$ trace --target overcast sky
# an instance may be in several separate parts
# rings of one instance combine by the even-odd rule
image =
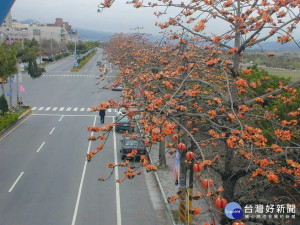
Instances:
[[[162,30],[159,27],[155,26],[155,21],[159,21],[153,14],[155,10],[151,8],[143,8],[137,9],[130,5],[125,4],[127,0],[116,0],[112,7],[103,11],[102,13],[97,13],[98,5],[101,0],[16,0],[12,8],[12,17],[18,20],[33,19],[43,23],[54,23],[56,18],[63,18],[64,21],[68,22],[74,28],[84,28],[94,30],[110,32],[116,33],[121,32],[126,32],[124,33],[133,32],[129,29],[139,26],[144,28],[141,32],[156,34]],[[204,30],[208,33],[212,33],[221,35],[227,27],[214,21]],[[161,18],[160,21],[166,21],[170,17],[175,15],[175,9],[169,9],[168,14]],[[299,40],[300,36],[300,29],[298,28],[294,34],[295,38]],[[156,10],[162,10],[162,8]]]
[[[154,25],[156,18],[153,14],[153,9],[137,9],[130,5],[125,4],[126,0],[116,0],[114,5],[109,9],[104,10],[102,13],[98,13],[97,11],[100,0],[16,0],[12,8],[12,17],[19,21],[27,19],[33,19],[43,23],[54,23],[56,18],[63,18],[64,21],[68,22],[72,27],[76,27],[112,32],[130,32],[130,29],[137,26],[144,27],[143,32],[150,33],[156,33],[161,30]]]

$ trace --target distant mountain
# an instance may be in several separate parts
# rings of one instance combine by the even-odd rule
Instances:
[[[25,19],[27,20],[18,21],[19,23],[24,24],[35,24],[40,23],[38,21],[31,19]]]
[[[247,51],[255,50],[255,51],[259,50],[268,51],[300,51],[300,49],[294,42],[290,42],[285,44],[281,44],[276,42],[264,42],[259,45],[256,45],[250,49],[247,49]],[[297,43],[300,45],[298,39]]]
[[[300,51],[299,47],[293,42],[288,43],[284,44],[283,45],[276,42],[264,42],[259,45],[254,45],[251,49],[247,49],[247,51],[262,51],[260,50],[267,51]],[[82,28],[72,28],[75,30],[79,33],[79,37],[83,39],[109,41],[111,36],[115,33],[111,33],[113,32],[98,31]],[[152,35],[148,37],[147,37],[151,42],[156,41],[160,41],[162,37],[161,35]],[[39,23],[38,21],[31,19],[25,19],[27,20],[19,21],[19,22],[23,24],[30,24]],[[300,46],[300,40],[297,40],[297,42]],[[229,45],[233,45],[233,43],[228,43]]]
[[[100,31],[91,30],[83,28],[74,28],[75,31],[76,29],[79,34],[79,38],[81,39],[96,40],[109,41],[111,36],[115,33]]]
[[[111,36],[116,33],[101,31],[99,31],[91,30],[83,28],[74,28],[75,31],[76,29],[79,34],[79,38],[82,39],[96,40],[109,41]],[[159,35],[152,35],[148,36],[144,36],[150,40],[151,42],[156,41],[161,39],[161,36]]]

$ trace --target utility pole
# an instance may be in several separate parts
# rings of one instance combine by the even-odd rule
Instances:
[[[10,96],[9,103],[10,101],[9,107],[9,111],[12,112],[12,91],[13,93],[12,88],[12,81],[13,83],[12,78],[12,74],[10,77],[10,81],[9,79],[10,83]],[[9,43],[11,46],[11,39],[10,35],[7,34],[9,38]]]
[[[74,50],[74,54],[76,54],[76,37],[74,39],[75,44],[74,48],[75,48]]]
[[[179,221],[185,224],[187,215],[186,214],[186,182],[187,166],[185,160],[186,160],[185,153],[186,155],[186,150],[181,150],[180,153],[180,172],[178,184],[179,184],[179,197],[180,201],[179,210]],[[181,137],[181,142],[188,146],[188,139],[187,134],[183,134],[182,139]],[[187,43],[183,40],[182,47],[182,55],[186,51]],[[180,122],[183,127],[186,127],[186,119],[185,119],[181,117]],[[185,79],[187,75],[186,71],[184,72],[183,72],[181,76],[181,81]],[[185,62],[183,62],[184,66]]]
[[[19,70],[17,74],[17,110],[19,110],[20,106],[19,90],[19,79],[21,83],[22,81],[22,74],[24,70],[24,65],[22,62],[18,64],[18,68]]]
[[[40,65],[42,62],[42,58],[41,53],[42,55],[41,50],[41,46],[42,48],[41,43],[41,29],[39,29],[39,39],[40,53]]]
[[[51,33],[51,52],[53,48],[52,39],[52,31]]]
[[[190,163],[189,166],[189,184],[188,199],[189,203],[188,204],[188,218],[187,216],[188,221],[188,225],[192,225],[193,219],[193,214],[191,210],[192,210],[193,206],[193,200],[192,195],[193,197],[193,192],[194,174],[193,166],[194,164],[194,158],[192,158]],[[192,140],[191,145],[189,151],[193,152],[195,148],[195,144]]]

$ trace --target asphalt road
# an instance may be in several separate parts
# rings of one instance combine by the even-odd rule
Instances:
[[[128,180],[121,184],[116,183],[115,179],[124,177],[124,169],[119,167],[109,181],[103,182],[97,181],[100,176],[107,177],[111,170],[106,167],[107,162],[120,162],[119,149],[121,134],[113,132],[109,137],[104,149],[88,164],[85,159],[85,154],[95,148],[100,143],[88,142],[86,138],[92,134],[86,131],[87,126],[100,125],[98,112],[89,112],[89,107],[96,106],[102,101],[107,101],[110,97],[119,100],[120,93],[109,90],[98,92],[105,85],[115,78],[116,73],[112,72],[107,75],[103,84],[97,85],[98,69],[96,65],[96,61],[102,61],[102,49],[96,54],[80,72],[70,72],[74,62],[72,56],[46,66],[47,72],[40,78],[32,80],[27,74],[22,77],[22,85],[25,89],[25,93],[19,93],[24,104],[32,106],[33,114],[28,118],[16,129],[5,138],[0,140],[0,225],[131,225],[140,224],[153,225],[158,224],[157,215],[152,205],[148,191],[144,175],[140,175],[136,179]],[[105,123],[113,122],[116,114],[115,109],[110,109],[105,119]],[[13,97],[15,105],[16,94],[14,91]]]

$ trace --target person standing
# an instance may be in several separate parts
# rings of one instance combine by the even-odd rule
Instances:
[[[104,109],[100,109],[99,114],[101,123],[103,124],[104,123],[105,111]]]

